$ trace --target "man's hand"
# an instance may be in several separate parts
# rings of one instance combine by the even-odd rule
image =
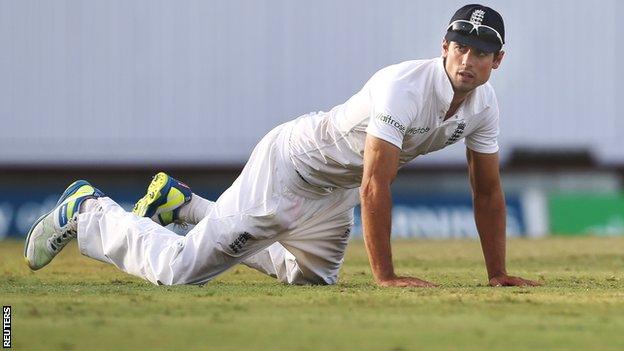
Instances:
[[[489,281],[489,285],[493,287],[517,286],[525,287],[528,286],[540,286],[541,283],[534,281],[513,276],[505,275],[502,275],[493,277]]]
[[[395,276],[395,277],[383,280],[378,280],[377,283],[379,286],[386,287],[414,287],[429,288],[438,287],[438,285],[427,281],[416,278],[410,277],[401,277]]]

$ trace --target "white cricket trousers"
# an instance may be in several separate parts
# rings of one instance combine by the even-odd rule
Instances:
[[[257,145],[239,177],[215,202],[211,202],[205,217],[185,236],[180,236],[147,218],[142,218],[125,211],[111,199],[106,197],[97,199],[100,209],[81,213],[78,218],[78,246],[83,255],[114,265],[123,271],[160,285],[205,283],[238,263],[243,263],[289,284],[335,284],[343,259],[353,221],[353,209],[359,201],[359,189],[336,189],[332,191],[312,186],[302,179],[296,171],[291,160],[288,147],[292,121],[272,130]]]

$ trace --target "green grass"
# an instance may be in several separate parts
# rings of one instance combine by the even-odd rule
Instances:
[[[75,245],[69,247],[48,267],[33,274],[23,262],[21,242],[0,242],[0,303],[13,306],[13,347],[17,350],[237,350],[606,350],[624,350],[624,238],[551,238],[540,240],[511,240],[508,245],[508,268],[512,273],[541,281],[545,285],[538,288],[488,288],[479,246],[477,241],[398,241],[394,243],[395,266],[400,274],[410,274],[442,284],[438,289],[377,288],[372,282],[363,243],[351,242],[339,284],[332,286],[302,287],[283,285],[243,266],[237,267],[205,286],[158,287],[120,272],[110,266],[80,256]]]

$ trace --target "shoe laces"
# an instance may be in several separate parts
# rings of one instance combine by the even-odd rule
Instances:
[[[65,226],[58,232],[54,234],[48,239],[49,247],[57,254],[68,242],[77,237],[77,215],[74,215],[74,217],[70,218]]]

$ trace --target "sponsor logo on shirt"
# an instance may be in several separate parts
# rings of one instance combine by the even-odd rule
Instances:
[[[462,121],[459,124],[449,139],[446,141],[445,146],[451,145],[452,144],[458,141],[461,137],[464,131],[466,123]]]
[[[424,134],[430,131],[430,127],[419,127],[417,128],[411,128],[407,130],[407,134],[415,135],[416,134]]]
[[[410,128],[408,129],[403,125],[399,122],[395,120],[389,115],[380,113],[375,118],[384,123],[388,124],[394,127],[399,130],[403,134],[408,134],[413,135],[420,134],[424,134],[430,131],[430,127],[424,127]]]
[[[381,113],[376,116],[376,120],[377,119],[382,122],[390,125],[396,128],[404,135],[406,131],[406,127],[404,126],[399,122],[395,120],[389,115]]]

